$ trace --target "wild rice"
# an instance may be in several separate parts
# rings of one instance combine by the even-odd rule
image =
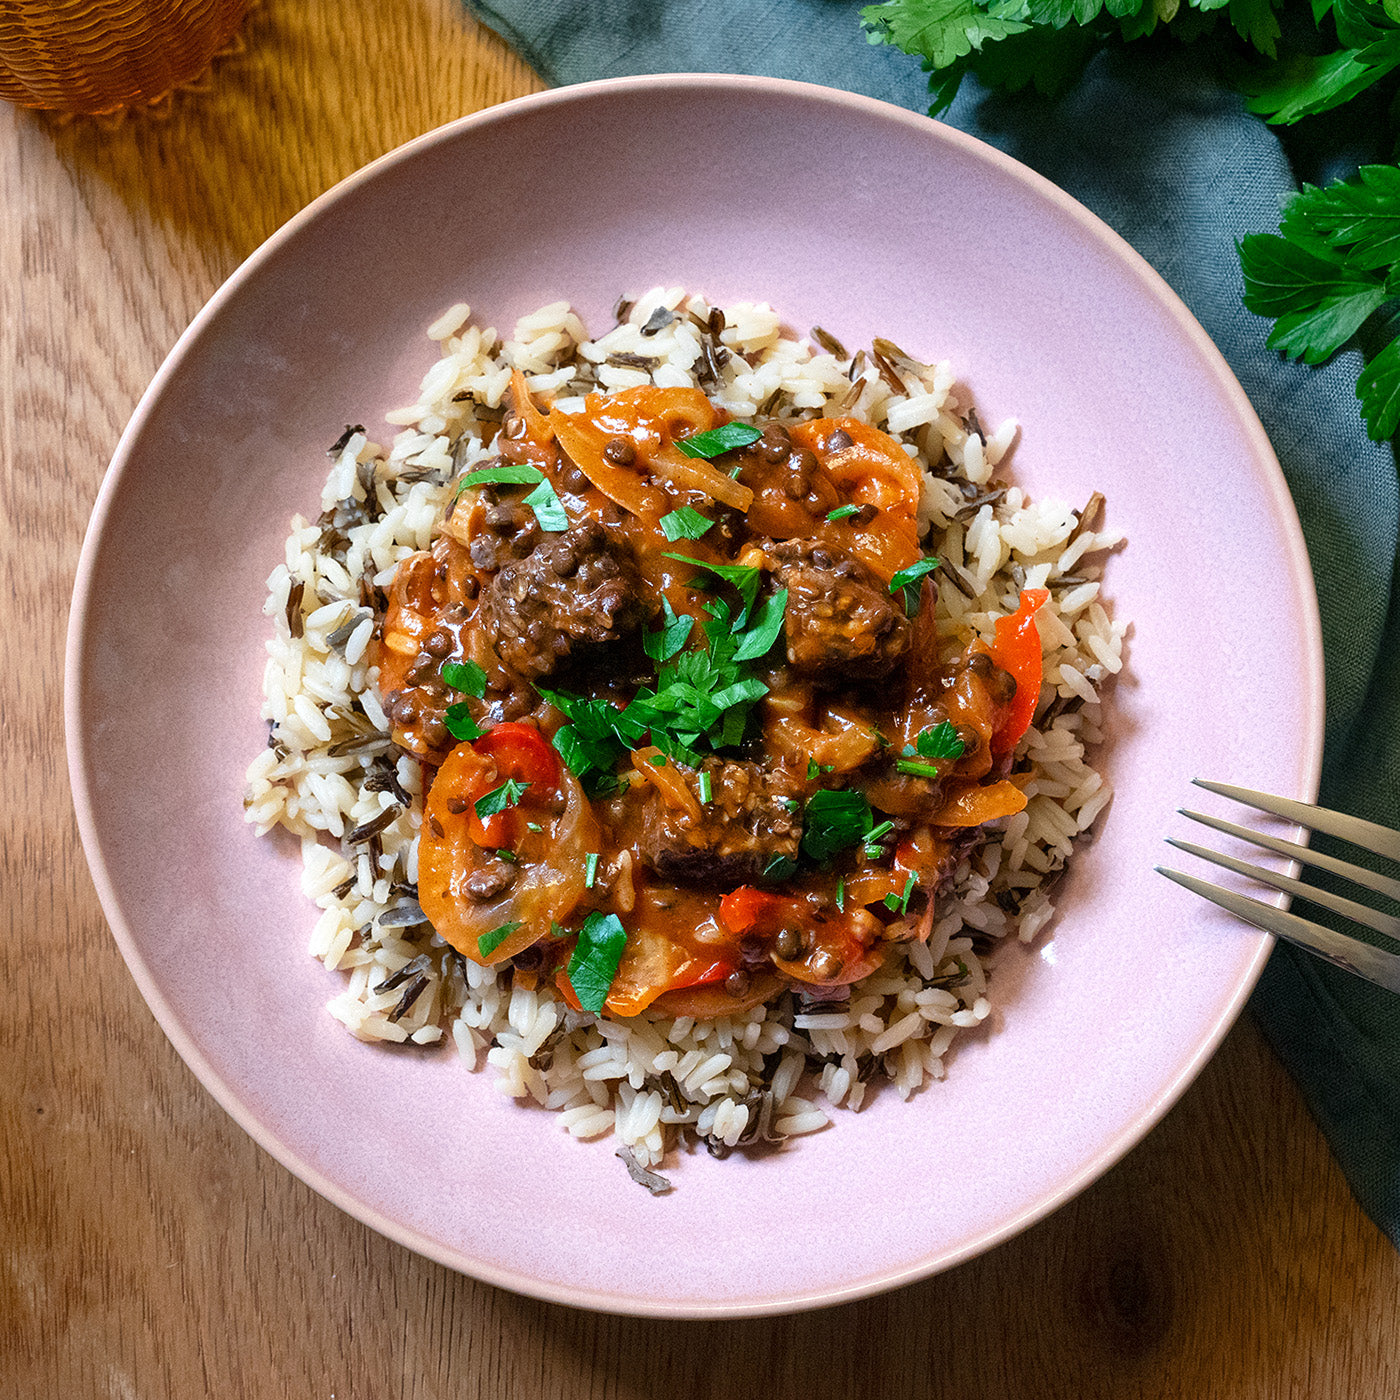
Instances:
[[[811,1094],[858,1109],[872,1077],[887,1077],[902,1098],[943,1077],[955,1037],[989,1017],[986,964],[972,947],[1034,938],[1054,916],[1047,885],[1112,798],[1110,786],[1084,756],[1101,739],[1101,688],[1123,665],[1124,624],[1113,621],[1100,596],[1101,563],[1120,537],[1099,527],[1101,496],[1080,512],[992,478],[1019,431],[1011,419],[986,433],[948,363],[923,365],[886,341],[852,356],[828,333],[814,328],[811,342],[790,337],[768,305],[715,306],[680,288],[658,288],[618,306],[618,323],[594,341],[565,302],[553,303],[518,321],[509,340],[472,322],[465,302],[446,309],[427,330],[440,349],[414,404],[386,416],[400,430],[387,450],[354,424],[334,442],[318,520],[293,519],[283,561],[270,573],[265,613],[271,621],[262,710],[271,738],[248,768],[245,813],[260,834],[280,826],[302,838],[303,890],[321,911],[310,934],[310,954],[347,978],[327,1010],[362,1041],[429,1044],[446,1037],[469,1070],[491,1064],[498,1092],[554,1110],[563,1128],[581,1140],[613,1133],[629,1173],[654,1192],[668,1184],[653,1172],[686,1132],[716,1153],[813,1132],[830,1121]],[[532,391],[572,412],[593,389],[699,383],[732,416],[858,415],[900,438],[927,469],[920,517],[944,563],[936,578],[940,631],[958,648],[1016,608],[1020,587],[1048,587],[1052,599],[1038,615],[1046,666],[1036,721],[1018,748],[1017,768],[1029,774],[1027,809],[998,823],[938,898],[928,939],[904,945],[841,1004],[800,1001],[791,991],[742,1015],[705,1022],[651,1015],[613,1022],[571,1010],[548,990],[513,985],[510,968],[483,968],[451,951],[425,923],[415,898],[423,774],[417,761],[393,747],[375,687],[372,644],[397,562],[429,544],[457,477],[489,454],[513,365],[525,372]]]

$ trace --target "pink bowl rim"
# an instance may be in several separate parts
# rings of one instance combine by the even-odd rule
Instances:
[[[391,168],[433,146],[453,143],[470,133],[531,113],[602,96],[662,91],[783,95],[902,124],[986,163],[1057,209],[1131,271],[1211,372],[1235,412],[1255,460],[1266,468],[1286,531],[1293,577],[1311,579],[1311,568],[1296,510],[1272,446],[1244,391],[1217,347],[1174,291],[1147,261],[1105,222],[1054,183],[986,142],[914,111],[862,95],[795,80],[715,73],[688,73],[610,78],[528,94],[466,115],[404,143],[350,174],[300,210],[249,255],[208,300],[170,350],[132,413],[100,486],[76,571],[64,660],[65,747],[79,832],[102,909],[138,988],[177,1053],[225,1112],[280,1164],[321,1196],[380,1234],[454,1271],[526,1296],[605,1313],[659,1318],[705,1320],[782,1315],[859,1300],[927,1278],[975,1258],[1048,1216],[1108,1171],[1162,1119],[1216,1051],[1244,1007],[1273,947],[1273,938],[1241,928],[1241,938],[1255,938],[1256,950],[1221,1012],[1191,1055],[1123,1131],[1046,1196],[984,1234],[908,1267],[812,1293],[709,1305],[557,1286],[470,1258],[366,1205],[304,1160],[260,1121],[234,1087],[213,1069],[162,992],[125,917],[96,824],[80,722],[81,658],[87,629],[95,556],[130,456],[160,398],[191,348],[267,261],[311,223]],[[1308,741],[1302,764],[1309,800],[1316,797],[1322,761],[1324,690],[1320,618],[1315,590],[1305,589],[1299,599],[1309,665],[1299,681]]]

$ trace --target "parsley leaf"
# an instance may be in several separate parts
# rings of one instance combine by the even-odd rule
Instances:
[[[599,859],[599,853],[589,852],[586,857],[585,866],[585,888],[590,889],[595,888]]]
[[[901,894],[890,893],[886,895],[883,902],[888,909],[902,914],[907,913],[911,896],[917,884],[917,876],[911,872],[908,877],[906,884]]]
[[[524,499],[524,503],[531,507],[542,531],[563,532],[569,528],[568,516],[553,486],[548,479],[542,477],[537,485]]]
[[[775,855],[768,862],[763,869],[761,877],[766,880],[779,881],[787,879],[797,871],[798,865],[796,861],[786,855]]]
[[[860,510],[860,506],[852,503],[831,510],[827,515],[827,520],[833,522],[853,516]]]
[[[486,793],[473,804],[477,817],[482,820],[502,812],[507,808],[516,804],[531,783],[508,779],[502,784]]]
[[[751,424],[736,421],[724,424],[714,429],[687,438],[675,439],[675,445],[682,454],[692,458],[711,459],[729,451],[752,444],[762,438],[762,431]]]
[[[458,484],[457,491],[458,496],[466,489],[495,484],[508,485],[530,485],[534,488],[525,496],[525,502],[533,511],[542,531],[561,532],[569,529],[569,520],[554,487],[544,473],[532,465],[506,463],[499,466],[478,469],[465,475]]]
[[[1341,49],[1322,55],[1294,55],[1241,84],[1251,96],[1250,109],[1264,116],[1271,124],[1288,125],[1343,105],[1382,80],[1400,64],[1400,24],[1385,6],[1364,0],[1334,0],[1330,7]],[[1242,0],[1231,0],[1231,19],[1239,33],[1257,45],[1258,20]],[[1322,14],[1314,3],[1314,18],[1320,23]],[[1272,56],[1272,43],[1263,51]]]
[[[735,626],[741,626],[755,602],[759,585],[760,571],[757,567],[711,564],[687,555],[666,552],[663,557],[687,563],[717,576],[732,585],[738,593],[743,603],[743,610],[735,621]]]
[[[695,619],[688,614],[677,616],[669,600],[663,596],[664,624],[658,632],[644,634],[643,645],[645,653],[659,664],[672,658],[683,649],[692,629]]]
[[[1356,388],[1370,436],[1379,442],[1400,429],[1400,350],[1396,350],[1396,325],[1385,318],[1400,280],[1400,167],[1366,165],[1351,182],[1337,182],[1323,189],[1307,187],[1286,204],[1278,235],[1250,234],[1240,244],[1247,308],[1276,322],[1268,338],[1269,346],[1312,365],[1324,362],[1367,327],[1361,346],[1367,361]],[[1397,60],[1400,64],[1400,33],[1397,29]]]
[[[522,485],[539,483],[545,479],[543,473],[536,467],[526,464],[511,464],[507,463],[496,467],[482,468],[467,473],[458,484],[458,491],[493,484]]]
[[[950,720],[942,720],[920,732],[912,745],[904,744],[904,758],[911,759],[916,753],[928,759],[960,759],[967,750],[967,746],[958,736],[958,727]]]
[[[750,626],[743,632],[733,658],[735,662],[761,659],[770,650],[783,626],[788,591],[785,587],[764,600]]]
[[[444,724],[451,736],[460,742],[471,742],[482,737],[483,732],[473,719],[468,705],[464,702],[456,702],[447,707],[444,716]]]
[[[638,744],[646,729],[645,723],[638,723],[630,714],[632,706],[623,711],[601,699],[587,699],[537,686],[538,693],[549,703],[561,711],[570,722],[556,732],[552,744],[571,771],[581,779],[592,779],[593,795],[598,795],[626,751]]]
[[[803,854],[816,863],[824,863],[839,851],[860,844],[872,827],[872,818],[869,802],[863,793],[852,789],[820,789],[807,800],[804,815],[804,831],[801,847]]]
[[[518,930],[522,925],[520,921],[509,921],[479,936],[478,941],[478,952],[483,957],[487,957],[498,948],[505,939]]]
[[[697,510],[689,506],[683,506],[662,516],[659,523],[667,540],[673,542],[679,539],[699,539],[713,526],[714,521]]]
[[[945,69],[986,44],[1026,30],[1029,26],[1024,18],[1004,17],[990,13],[991,7],[968,0],[893,0],[889,3],[868,6],[861,11],[861,20],[870,42],[890,44],[926,59],[929,70]]]
[[[617,916],[594,911],[587,916],[579,931],[577,944],[567,967],[568,978],[581,1005],[594,1014],[601,1014],[626,944],[626,932]]]
[[[1320,363],[1335,353],[1386,300],[1385,286],[1378,276],[1363,271],[1349,272],[1338,261],[1282,236],[1251,234],[1241,242],[1241,256],[1246,278],[1245,307],[1277,321],[1266,342],[1270,347],[1311,364]]]
[[[461,662],[448,662],[443,664],[440,673],[444,682],[454,689],[478,698],[484,697],[487,679],[485,671],[474,661],[468,660]]]
[[[938,568],[940,562],[937,557],[926,556],[894,574],[889,583],[889,593],[895,594],[903,593],[903,600],[906,614],[911,615],[917,608],[921,580]]]

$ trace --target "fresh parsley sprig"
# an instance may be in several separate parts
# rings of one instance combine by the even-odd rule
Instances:
[[[1173,31],[1194,39],[1228,24],[1250,50],[1274,59],[1281,31],[1272,0],[1185,0],[1164,5],[1160,0],[889,0],[862,8],[861,23],[871,44],[890,44],[922,59],[929,76],[930,111],[934,116],[950,107],[965,76],[970,73],[989,85],[1013,91],[1029,88],[1053,97],[1072,86],[1095,51],[1110,41],[1144,39],[1170,20]]]
[[[1289,6],[1287,32],[1279,23],[1282,0],[888,0],[862,8],[860,21],[870,43],[893,45],[921,59],[929,76],[930,110],[935,116],[951,104],[965,75],[971,73],[989,86],[1055,95],[1072,87],[1095,52],[1107,45],[1144,38],[1160,29],[1195,46],[1202,66],[1211,66],[1247,96],[1249,108],[1273,125],[1290,126],[1350,104],[1400,74],[1400,0],[1318,0]],[[1360,346],[1364,363],[1356,389],[1370,437],[1384,441],[1400,427],[1400,165],[1363,167],[1356,178],[1320,189],[1305,188],[1288,207],[1277,234],[1250,234],[1240,244],[1247,308],[1275,321],[1268,345],[1308,364],[1320,364],[1345,346]],[[1392,142],[1400,132],[1400,107],[1392,100],[1387,118]],[[1374,123],[1374,100],[1358,114]]]
[[[1325,188],[1306,187],[1286,205],[1277,235],[1253,234],[1242,239],[1240,252],[1245,279],[1244,306],[1275,321],[1267,345],[1308,364],[1321,364],[1353,339],[1371,321],[1383,336],[1367,339],[1363,347],[1366,363],[1356,389],[1371,438],[1388,439],[1400,428],[1400,341],[1395,338],[1394,318],[1384,315],[1400,292],[1400,166],[1363,166],[1354,182],[1339,182]]]

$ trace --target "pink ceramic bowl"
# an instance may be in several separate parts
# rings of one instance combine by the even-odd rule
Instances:
[[[1240,1010],[1270,944],[1151,873],[1193,774],[1310,798],[1319,762],[1322,684],[1315,597],[1297,521],[1274,457],[1244,395],[1200,327],[1147,265],[1095,217],[1038,176],[976,141],[907,111],[816,87],[741,77],[685,76],[608,81],[529,97],[459,121],[386,156],[315,202],[248,260],[183,335],[132,418],[102,489],[80,566],[69,638],[67,713],[72,779],[85,845],[108,918],[137,982],[172,1042],[220,1103],[283,1164],[338,1205],[410,1248],[492,1283],[580,1306],[666,1316],[758,1315],[852,1299],[948,1268],[1024,1228],[1091,1182],[1142,1136],[1190,1082]],[[1013,473],[1030,491],[1082,502],[1097,488],[1131,542],[1110,564],[1107,587],[1118,616],[1132,619],[1131,672],[1118,687],[1107,765],[1118,792],[1097,841],[1080,852],[1051,932],[999,969],[995,1023],[956,1051],[947,1078],[904,1105],[889,1091],[826,1131],[763,1159],[682,1157],[671,1195],[655,1199],[630,1181],[607,1143],[577,1144],[548,1115],[505,1101],[446,1052],[385,1050],[356,1043],[322,1009],[341,981],[304,955],[312,918],[291,844],[256,840],[241,819],[243,769],[266,739],[259,717],[264,585],[293,512],[315,512],[329,443],[347,422],[375,423],[412,394],[433,353],[421,332],[447,304],[465,299],[492,325],[559,297],[602,325],[617,297],[663,283],[701,289],[716,299],[767,299],[800,331],[820,322],[854,345],[881,333],[922,357],[952,359],[990,422],[1014,413],[1024,425]]]

